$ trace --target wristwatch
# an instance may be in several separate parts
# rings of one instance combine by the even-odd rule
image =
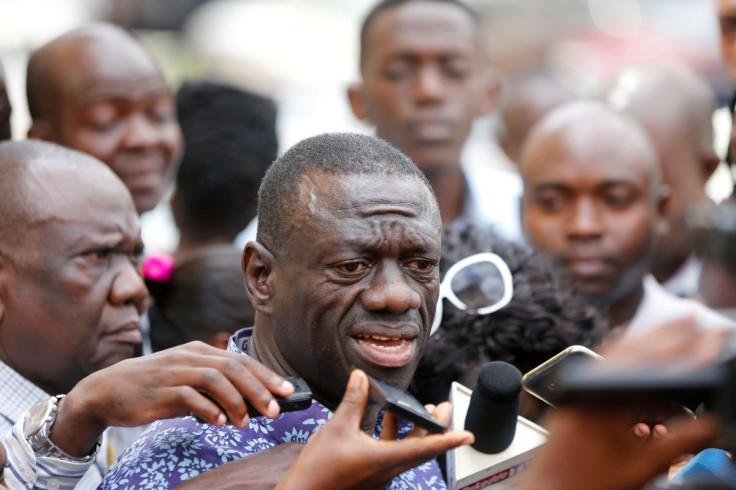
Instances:
[[[71,462],[80,463],[88,463],[94,458],[101,443],[99,439],[89,455],[82,457],[75,457],[66,453],[55,445],[49,438],[51,428],[57,416],[59,403],[65,395],[58,395],[46,400],[40,402],[32,407],[25,413],[23,423],[23,433],[37,457],[43,457],[48,456]]]

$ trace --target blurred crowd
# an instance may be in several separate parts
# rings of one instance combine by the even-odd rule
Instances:
[[[545,437],[527,471],[514,476],[514,489],[736,488],[730,453],[736,448],[736,409],[733,331],[736,327],[736,128],[736,0],[717,0],[707,10],[718,30],[722,55],[715,65],[679,40],[652,34],[621,35],[642,12],[638,1],[587,2],[595,31],[582,30],[539,55],[544,32],[484,4],[450,0],[381,0],[368,6],[355,39],[330,39],[335,45],[355,43],[356,80],[341,87],[352,122],[327,133],[319,129],[331,118],[329,105],[299,115],[311,132],[293,143],[279,127],[283,99],[238,79],[240,72],[185,78],[172,86],[145,30],[178,26],[185,11],[209,2],[182,2],[161,18],[140,2],[116,2],[106,18],[82,24],[32,47],[25,65],[25,93],[14,93],[0,64],[0,487],[15,488],[418,488],[454,488],[458,481],[447,454],[480,438],[454,423],[450,395],[459,384],[473,391],[488,363],[502,361],[527,374],[572,346],[584,346],[606,357],[598,372],[631,381],[629,396],[566,399],[560,405],[523,389],[518,400],[518,416]],[[375,377],[424,404],[427,418],[450,429],[433,434],[406,414],[377,403]],[[654,375],[673,392],[688,395],[680,410],[654,395]],[[707,395],[687,381],[702,371],[719,375]],[[726,462],[691,476],[705,449]],[[493,31],[515,32],[506,51],[494,46]],[[537,15],[547,13],[557,26],[565,16],[539,4]],[[27,127],[18,126],[18,99],[27,110]]]

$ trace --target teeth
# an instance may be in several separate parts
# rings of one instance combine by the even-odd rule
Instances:
[[[398,350],[402,348],[406,345],[407,341],[406,339],[394,339],[377,336],[372,336],[368,337],[362,337],[365,338],[369,338],[379,340],[397,340],[399,344],[390,346],[385,345],[377,344],[370,342],[371,346],[374,348],[388,351],[393,350]]]

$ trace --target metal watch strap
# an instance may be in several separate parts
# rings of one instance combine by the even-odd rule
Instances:
[[[76,457],[68,454],[56,446],[50,439],[50,432],[58,413],[58,408],[61,401],[65,395],[58,395],[40,403],[47,404],[48,415],[37,430],[30,434],[26,433],[25,435],[35,454],[40,457],[48,456],[75,463],[88,463],[94,458],[101,444],[101,439],[97,440],[90,454],[83,457]],[[35,407],[25,413],[28,418],[29,414]]]

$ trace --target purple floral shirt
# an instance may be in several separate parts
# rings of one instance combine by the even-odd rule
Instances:
[[[106,475],[101,488],[108,489],[142,488],[147,489],[172,488],[185,481],[225,463],[239,459],[279,444],[293,442],[304,443],[332,416],[332,412],[315,400],[307,410],[280,414],[276,419],[253,417],[247,428],[241,429],[231,425],[220,427],[201,422],[192,417],[157,421],[118,458]],[[393,489],[445,489],[446,485],[436,462],[433,460],[398,475],[387,488]],[[238,332],[231,338],[229,350],[243,353],[252,332],[252,327]],[[401,421],[399,429],[399,439],[405,438],[412,429],[412,424]],[[381,429],[381,418],[380,414],[373,436],[377,437]]]

